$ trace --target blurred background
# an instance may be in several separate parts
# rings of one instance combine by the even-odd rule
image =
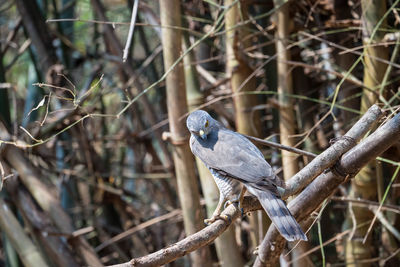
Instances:
[[[399,109],[400,60],[398,54],[400,39],[400,0],[302,0],[298,1],[214,0],[165,1],[105,0],[2,0],[0,4],[0,204],[0,266],[96,266],[122,263],[166,247],[203,228],[203,219],[210,217],[218,201],[218,191],[207,169],[190,152],[185,120],[189,111],[202,108],[230,129],[318,154],[330,146],[330,141],[343,135],[372,104],[377,103],[390,115]],[[288,247],[281,257],[281,266],[400,266],[399,200],[400,192],[396,179],[399,171],[399,148],[398,144],[366,167],[353,179],[342,185],[315,213],[315,222],[308,234],[310,242]],[[213,243],[169,264],[173,266],[250,266],[255,258],[254,251],[264,236],[270,221],[260,210],[234,222],[230,228]],[[266,146],[258,146],[281,179],[289,179],[312,159]],[[126,61],[122,60],[132,15],[136,23]],[[370,228],[374,214],[381,202],[381,216]]]

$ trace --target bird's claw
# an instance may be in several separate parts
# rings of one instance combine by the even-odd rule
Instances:
[[[213,223],[216,219],[215,217],[211,217],[213,218],[205,219],[204,220],[204,224],[208,226],[209,225]]]
[[[229,223],[231,222],[231,218],[229,216],[225,215],[217,214],[218,215],[213,215],[211,218],[207,219],[204,220],[204,222],[207,226],[211,224],[217,220],[219,219],[224,220],[224,221]]]
[[[237,207],[235,207],[241,211],[241,217],[243,218],[245,216],[243,207],[242,206],[242,201],[241,203],[240,199],[236,199],[232,200],[227,200],[224,205],[224,209],[227,209],[225,208],[232,204],[237,204]]]
[[[234,201],[227,200],[224,205],[224,209],[225,209],[230,205],[236,202]]]
[[[259,246],[258,246],[254,248],[253,255],[258,255]]]

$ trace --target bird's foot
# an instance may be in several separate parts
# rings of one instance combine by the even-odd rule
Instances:
[[[253,251],[253,255],[258,255],[259,246],[255,247],[255,249]]]
[[[232,204],[234,204],[238,210],[239,209],[241,212],[241,217],[243,218],[245,214],[244,215],[244,210],[242,206],[242,201],[243,199],[239,197],[236,198],[232,200],[227,200],[224,205],[224,209],[228,206]]]
[[[231,222],[231,218],[228,216],[226,215],[216,214],[214,215],[210,218],[209,219],[205,219],[204,222],[207,226],[211,224],[217,220],[219,219],[224,220],[224,221],[229,223]]]
[[[224,208],[225,210],[228,206],[237,202],[237,200],[227,200],[224,204]]]

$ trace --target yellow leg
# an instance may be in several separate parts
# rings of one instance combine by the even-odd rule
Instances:
[[[235,198],[231,200],[228,200],[225,204],[224,208],[229,205],[234,203],[238,203],[238,207],[241,211],[242,209],[242,204],[244,197],[245,193],[247,190],[245,186],[243,184],[240,192],[239,195]]]
[[[229,218],[229,217],[225,215],[221,215],[222,209],[223,211],[224,204],[227,198],[221,195],[220,196],[219,201],[217,206],[211,218],[203,220],[206,225],[209,225],[214,222],[218,219],[221,219],[227,221],[231,220]]]
[[[243,202],[244,196],[247,190],[247,189],[243,184],[242,187],[241,191],[239,195],[239,202],[238,207],[241,211],[243,215],[243,204],[242,206]]]

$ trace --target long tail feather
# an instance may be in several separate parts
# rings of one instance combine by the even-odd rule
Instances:
[[[252,193],[256,195],[264,209],[267,213],[273,223],[284,238],[289,241],[302,240],[308,241],[306,236],[299,225],[286,206],[285,202],[268,191],[264,191],[257,189],[253,188]]]

